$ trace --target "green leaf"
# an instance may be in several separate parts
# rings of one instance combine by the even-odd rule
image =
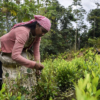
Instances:
[[[53,100],[51,96],[49,99],[49,100]]]
[[[92,74],[94,78],[96,76],[94,72],[92,70]]]
[[[22,96],[20,100],[25,100],[25,96]]]
[[[16,96],[12,96],[9,100],[16,100]]]
[[[31,73],[31,69],[28,68],[27,71],[29,73]]]
[[[96,93],[96,97],[100,96],[100,91],[99,89]]]
[[[5,77],[9,77],[9,73],[7,73],[6,72]]]
[[[92,84],[96,87],[97,87],[99,78],[98,77],[94,77],[93,81],[92,79]]]

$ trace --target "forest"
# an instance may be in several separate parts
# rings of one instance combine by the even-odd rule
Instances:
[[[40,77],[36,77],[36,82],[37,82],[36,86],[32,85],[32,79],[30,75],[31,70],[28,67],[27,71],[29,74],[23,77],[19,74],[17,79],[14,80],[16,81],[9,81],[9,73],[6,73],[6,78],[1,91],[0,92],[0,100],[100,100],[100,56],[98,52],[99,52],[100,46],[100,27],[99,29],[100,23],[100,4],[97,2],[95,3],[96,7],[95,9],[91,9],[88,13],[85,10],[82,5],[82,1],[80,0],[73,0],[72,4],[70,5],[66,8],[60,4],[58,0],[0,0],[0,36],[4,35],[4,34],[8,33],[13,26],[15,24],[21,22],[30,21],[28,20],[34,19],[33,15],[41,15],[45,16],[49,18],[51,22],[51,28],[49,32],[42,37],[40,47],[41,61],[45,68],[43,69]],[[31,89],[22,86],[23,82],[27,81],[28,79]],[[90,28],[84,20],[84,16],[86,16],[86,21],[90,24]],[[72,8],[74,7],[75,9]]]

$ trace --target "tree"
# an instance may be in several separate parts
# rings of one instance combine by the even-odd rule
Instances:
[[[81,35],[84,28],[84,24],[85,25],[83,20],[84,18],[84,14],[86,14],[86,12],[83,8],[81,4],[81,0],[73,0],[73,2],[72,6],[75,6],[77,8],[73,10],[74,15],[76,19],[76,26],[75,39],[75,50],[77,50],[78,46],[78,38],[80,38],[80,33]]]
[[[100,7],[99,9],[97,5],[97,8],[90,11],[88,15],[87,19],[91,25],[91,29],[90,27],[89,32],[88,35],[89,33],[89,37],[93,38],[96,37],[100,37]]]
[[[8,32],[14,24],[19,23],[17,22],[27,21],[33,18],[33,14],[34,16],[37,12],[37,9],[42,5],[38,5],[38,7],[35,3],[35,0],[25,0],[23,1],[25,2],[21,3],[22,0],[15,0],[15,2],[12,0],[11,1],[7,0],[2,0],[0,4],[1,15],[2,15],[4,19],[5,17],[5,20],[3,24],[5,27],[5,28],[7,31]]]
[[[74,31],[72,27],[71,21],[74,19],[71,8],[70,7],[68,8],[67,9],[60,5],[58,1],[57,0],[53,0],[50,6],[47,7],[47,11],[46,16],[47,14],[50,19],[51,19],[52,25],[50,33],[51,33],[49,37],[50,41],[51,40],[50,42],[51,46],[50,44],[48,48],[48,46],[45,48],[48,53],[51,54],[58,54],[60,52],[64,52],[65,50],[70,48],[72,44],[73,40],[73,37]]]

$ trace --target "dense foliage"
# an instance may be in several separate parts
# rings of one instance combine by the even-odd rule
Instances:
[[[100,47],[100,42],[99,44],[100,38],[99,39],[100,26],[100,10],[98,7],[89,11],[87,18],[91,25],[90,29],[88,29],[88,25],[85,24],[83,18],[86,13],[81,4],[81,0],[73,0],[73,4],[66,8],[59,3],[58,0],[22,0],[13,0],[0,0],[0,36],[9,32],[12,26],[16,23],[24,21],[27,21],[33,18],[33,15],[38,14],[40,14],[46,16],[51,20],[52,26],[50,31],[43,37],[42,37],[40,49],[41,55],[41,60],[45,60],[42,63],[45,67],[40,77],[37,77],[37,83],[36,85],[31,87],[31,89],[25,87],[21,85],[22,80],[26,81],[28,77],[28,76],[21,79],[20,78],[20,74],[19,74],[17,79],[14,80],[16,81],[9,81],[9,75],[7,72],[6,77],[7,77],[0,92],[0,100],[62,100],[66,99],[75,100],[99,100],[100,98],[100,60],[99,62],[100,56],[95,53],[95,49]],[[87,50],[85,49],[81,49],[84,47],[95,47]],[[76,53],[70,51],[73,50],[78,50],[76,49],[80,49],[80,51]],[[73,23],[77,26],[75,28],[72,23]],[[73,7],[77,7],[74,10]],[[29,68],[28,71],[30,73]],[[83,55],[82,57],[80,56]]]
[[[9,78],[9,76],[5,76],[8,78],[5,81],[4,85],[3,83],[3,88],[0,92],[0,99],[3,100],[44,100],[62,100],[67,99],[72,100],[72,98],[76,100],[99,100],[100,98],[100,61],[99,63],[100,56],[96,54],[95,53],[95,49],[91,48],[87,50],[83,49],[76,53],[71,53],[70,52],[67,54],[65,53],[60,54],[56,59],[50,59],[50,58],[44,61],[43,64],[45,67],[40,77],[38,77],[38,80],[36,85],[31,87],[31,89],[23,87],[21,81],[25,80],[28,78],[25,79],[25,75],[24,78],[20,79],[21,78],[20,73],[14,83],[14,81],[10,81],[10,84],[8,84]],[[68,61],[64,60],[69,56],[69,53],[70,53],[71,59],[73,59],[72,61]],[[77,57],[81,54],[83,54],[83,56]],[[76,97],[75,95],[76,92]]]

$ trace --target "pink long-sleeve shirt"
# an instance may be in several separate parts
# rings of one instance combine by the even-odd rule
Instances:
[[[5,53],[11,53],[11,55],[12,59],[18,63],[27,67],[32,68],[35,66],[36,62],[34,61],[29,60],[25,58],[22,56],[21,55],[23,49],[26,42],[29,38],[30,29],[23,26],[19,27],[13,29],[8,33],[4,35],[0,38],[1,44],[1,51]],[[34,55],[33,53],[35,60],[41,61],[40,60],[40,54],[39,50],[40,42],[41,38],[40,37],[36,37],[33,43]]]

